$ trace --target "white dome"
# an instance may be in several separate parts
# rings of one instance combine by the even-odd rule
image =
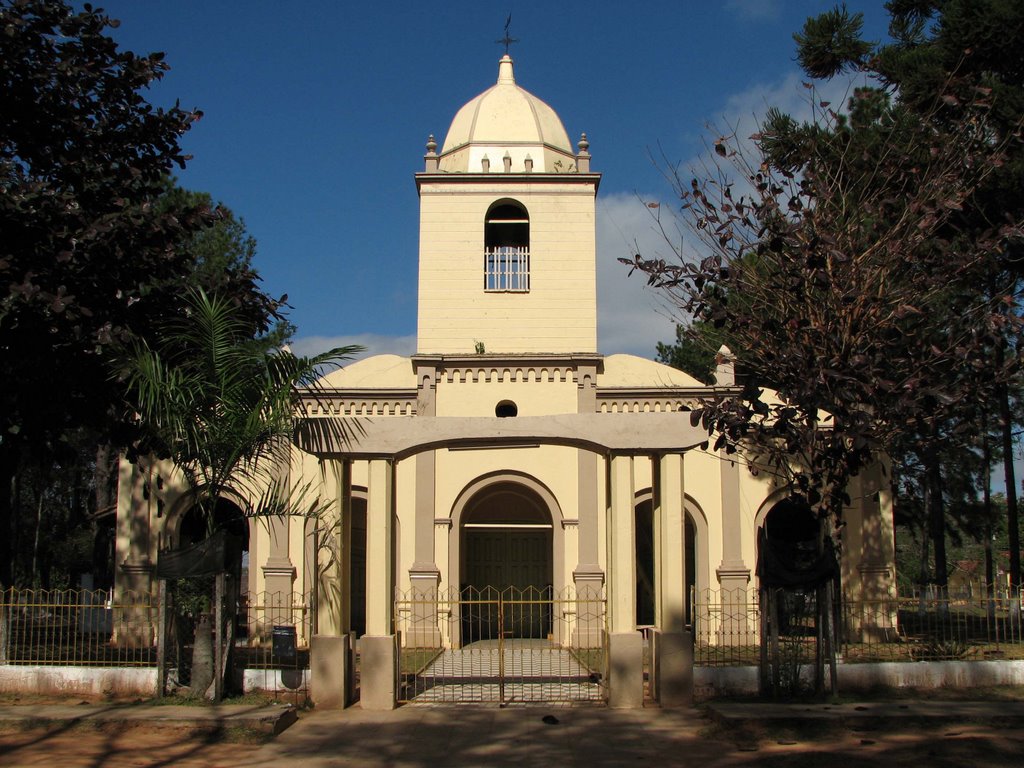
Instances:
[[[442,148],[438,168],[443,172],[483,172],[485,157],[492,173],[504,172],[506,154],[511,160],[511,172],[521,173],[526,170],[526,158],[531,159],[533,172],[549,173],[566,172],[575,167],[575,157],[564,127],[556,112],[543,101],[515,84],[512,59],[506,54],[499,63],[499,73],[496,85],[474,98],[459,110],[452,122]]]

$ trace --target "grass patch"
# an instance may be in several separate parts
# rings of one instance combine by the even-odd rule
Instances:
[[[420,674],[425,668],[442,654],[444,649],[438,648],[404,648],[400,650],[400,662],[399,666],[401,675],[413,675]]]

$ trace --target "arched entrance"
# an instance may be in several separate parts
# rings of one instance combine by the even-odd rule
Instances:
[[[552,597],[553,553],[552,516],[543,499],[532,489],[513,481],[500,481],[487,486],[476,493],[467,503],[461,517],[460,531],[462,556],[460,585],[464,598],[470,601],[463,611],[463,643],[496,638],[500,631],[505,637],[546,638],[551,632],[550,601]],[[506,597],[500,617],[488,603],[487,610],[471,610],[472,600],[477,597],[492,598],[499,594]]]
[[[248,637],[250,629],[249,602],[251,597],[249,573],[250,561],[250,521],[238,505],[228,499],[221,497],[216,500],[213,516],[213,530],[226,532],[240,541],[241,555],[238,561],[238,571],[228,574],[231,578],[231,592],[236,602],[236,629],[240,637]],[[181,547],[201,542],[207,538],[209,529],[204,515],[199,505],[193,505],[183,514],[178,527],[178,542]]]
[[[788,497],[777,501],[765,515],[758,542],[758,562],[757,567],[763,604],[762,611],[767,613],[769,625],[773,625],[775,644],[779,636],[814,637],[817,629],[823,626],[824,612],[828,608],[821,603],[822,594],[819,587],[828,576],[834,562],[823,549],[821,539],[821,525],[806,502],[800,498]]]
[[[655,545],[655,525],[653,499],[648,493],[641,495],[634,508],[635,519],[636,623],[637,627],[654,626],[657,622],[656,598],[657,592],[657,576]],[[692,625],[694,593],[697,581],[698,534],[692,511],[687,504],[684,516],[684,534],[683,549],[686,604],[685,624]]]
[[[213,530],[218,531],[223,530],[241,541],[242,556],[240,573],[232,574],[243,591],[248,589],[248,579],[250,540],[250,522],[238,505],[228,499],[217,498],[214,510]],[[205,540],[208,532],[207,523],[202,511],[197,505],[193,505],[184,514],[178,528],[178,546],[185,546]]]
[[[775,503],[766,513],[763,524],[768,538],[774,541],[779,541],[794,545],[806,542],[816,544],[819,536],[819,523],[805,501],[791,497],[786,497]]]

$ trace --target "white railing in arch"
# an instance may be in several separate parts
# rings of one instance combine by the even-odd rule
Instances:
[[[529,249],[525,247],[498,247],[485,249],[484,260],[484,283],[485,291],[496,292],[528,292],[530,288],[529,276],[530,268],[530,258]]]

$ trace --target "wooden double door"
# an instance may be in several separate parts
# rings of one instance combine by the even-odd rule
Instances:
[[[463,643],[494,639],[500,635],[505,638],[547,638],[551,631],[552,583],[552,545],[550,528],[510,527],[465,529],[465,567],[462,585]]]

